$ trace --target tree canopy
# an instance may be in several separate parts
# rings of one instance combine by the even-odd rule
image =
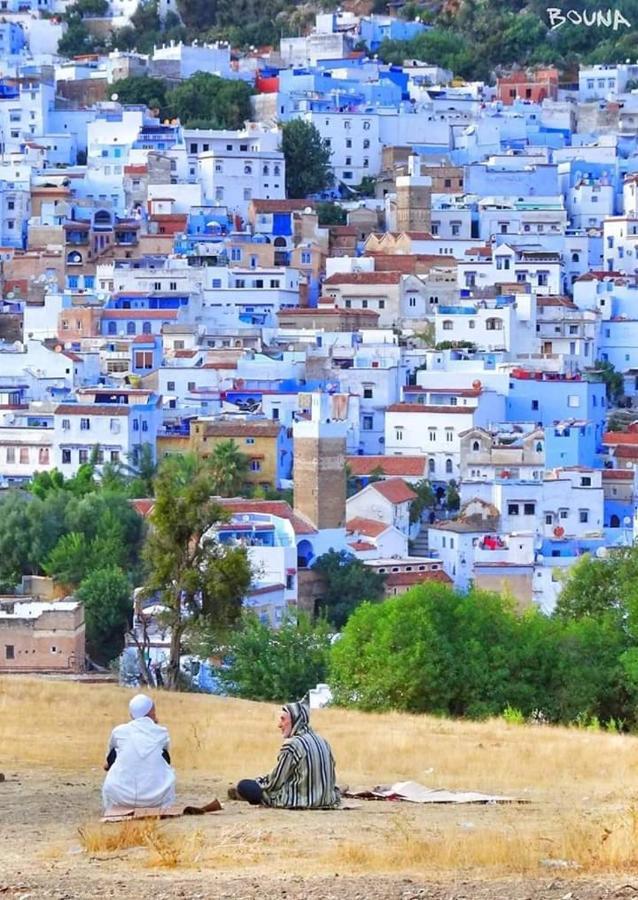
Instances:
[[[332,652],[330,682],[337,702],[373,709],[394,709],[454,716],[481,717],[501,714],[508,706],[521,710],[526,717],[538,710],[548,721],[570,723],[585,717],[635,726],[638,694],[638,670],[629,636],[613,615],[564,619],[559,616],[548,617],[535,608],[520,613],[507,597],[475,590],[463,594],[438,583],[425,583],[380,604],[363,603],[351,616]]]
[[[379,600],[383,597],[385,577],[377,573],[363,562],[345,551],[331,550],[317,558],[312,569],[321,574],[324,581],[324,588],[318,606],[318,612],[337,628],[341,628],[358,605],[365,601]]]
[[[224,510],[212,500],[214,486],[210,468],[205,461],[191,455],[169,457],[162,462],[155,480],[155,503],[143,550],[146,572],[143,595],[155,598],[166,607],[165,622],[171,632],[171,641],[167,685],[173,689],[179,686],[179,663],[185,634],[191,623],[204,625],[221,640],[229,627],[239,618],[243,598],[250,585],[251,575],[245,548],[225,546],[216,539],[215,526],[227,520]]]
[[[242,618],[240,627],[231,634],[226,650],[228,665],[220,670],[220,676],[230,694],[248,699],[267,701],[300,700],[310,688],[325,680],[327,672],[330,646],[330,635],[327,623],[321,619],[313,623],[307,616],[300,614],[296,617],[290,616],[275,630],[252,614],[245,614]]]
[[[251,115],[250,103],[251,87],[243,81],[229,80],[204,72],[198,72],[166,92],[166,105],[162,113],[179,119],[182,125],[189,127],[201,127],[217,129],[235,129],[242,128]]]
[[[283,124],[281,148],[286,161],[286,193],[289,198],[300,199],[323,190],[332,183],[333,178],[330,166],[331,151],[313,124],[300,119],[295,119]]]

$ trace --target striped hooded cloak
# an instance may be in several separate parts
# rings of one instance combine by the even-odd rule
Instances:
[[[292,727],[290,736],[284,740],[274,770],[268,775],[257,779],[263,790],[262,802],[267,806],[285,808],[334,808],[340,805],[339,792],[335,784],[335,766],[331,748],[327,741],[314,732],[309,725],[309,709],[301,703],[291,703],[283,707],[291,715]]]

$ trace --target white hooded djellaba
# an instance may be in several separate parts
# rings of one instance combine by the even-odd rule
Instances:
[[[169,806],[175,802],[175,772],[164,756],[170,744],[168,730],[155,722],[147,715],[153,708],[153,700],[143,695],[139,695],[130,702],[131,721],[113,729],[109,740],[108,753],[115,751],[115,759],[108,772],[103,785],[103,803],[105,809],[116,807],[149,807],[160,808]]]

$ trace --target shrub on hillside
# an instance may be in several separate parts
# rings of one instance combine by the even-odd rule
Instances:
[[[508,708],[519,710],[526,719],[540,709],[547,720],[568,724],[583,716],[605,723],[612,718],[633,726],[638,690],[625,661],[631,641],[614,616],[574,621],[550,618],[533,608],[521,614],[506,596],[473,590],[464,595],[437,583],[426,583],[381,604],[363,604],[352,614],[331,654],[331,684],[336,702],[368,709],[388,709],[477,718],[500,715]]]

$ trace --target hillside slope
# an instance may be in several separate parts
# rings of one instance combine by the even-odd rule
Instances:
[[[394,714],[370,715],[334,709],[312,714],[317,729],[331,739],[341,783],[362,786],[411,779],[437,786],[508,792],[531,802],[512,806],[430,807],[386,802],[350,804],[350,810],[295,814],[226,802],[223,812],[202,818],[184,819],[137,829],[99,825],[99,793],[105,744],[111,727],[124,719],[129,691],[113,687],[0,677],[0,767],[8,779],[0,784],[0,894],[13,898],[125,897],[135,882],[135,898],[201,898],[214,895],[232,900],[279,897],[319,900],[404,900],[551,898],[567,895],[575,877],[578,900],[625,896],[616,892],[635,865],[636,818],[631,808],[637,743],[632,737],[560,729],[507,726],[500,722],[464,723]],[[226,785],[240,776],[252,776],[270,769],[279,743],[272,706],[198,695],[161,695],[157,699],[159,719],[170,728],[179,795],[187,802],[224,798]]]

